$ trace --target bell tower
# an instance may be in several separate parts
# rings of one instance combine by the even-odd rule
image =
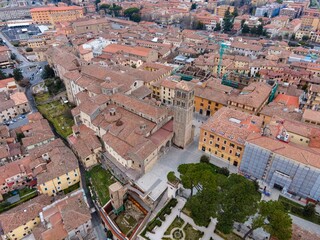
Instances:
[[[194,130],[192,124],[193,117],[194,99],[194,90],[192,84],[185,81],[180,81],[176,86],[175,90],[175,94],[173,103],[174,109],[174,119],[173,124],[174,136],[173,143],[181,148],[185,148],[188,144],[192,142],[194,133]]]

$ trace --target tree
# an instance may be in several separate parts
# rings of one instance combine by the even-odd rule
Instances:
[[[218,215],[218,221],[217,228],[224,233],[230,233],[234,222],[245,222],[248,218],[250,216],[256,213],[258,205],[258,201],[260,200],[260,193],[257,192],[255,188],[254,182],[250,181],[244,177],[239,175],[231,174],[227,179],[226,184],[221,186],[220,207],[222,211],[222,214]]]
[[[233,26],[233,22],[232,18],[233,19],[231,14],[230,13],[230,9],[228,8],[225,13],[223,20],[223,28],[224,32],[228,32],[231,31],[231,30]]]
[[[130,20],[136,22],[140,22],[141,21],[141,17],[140,14],[136,13],[135,13],[131,15]]]
[[[221,31],[221,24],[219,23],[217,23],[214,29],[214,31]]]
[[[102,4],[99,6],[99,10],[104,10],[106,14],[107,10],[111,7],[110,6],[109,4]]]
[[[223,168],[219,168],[217,171],[217,173],[224,175],[228,177],[230,173],[228,169],[229,168],[224,167]]]
[[[192,3],[191,8],[191,10],[193,10],[197,8],[197,4],[196,3]]]
[[[303,216],[310,218],[313,218],[315,215],[316,214],[315,205],[311,203],[309,203],[305,205],[303,211]]]
[[[245,19],[242,19],[241,22],[241,27],[242,29],[245,23]]]
[[[7,77],[7,76],[0,68],[0,80],[8,78]]]
[[[247,24],[244,24],[242,29],[242,33],[245,34],[250,32],[250,29]]]
[[[200,162],[203,163],[209,163],[210,161],[208,156],[206,155],[202,155],[200,159]]]
[[[268,13],[266,11],[264,14],[264,17],[268,18]]]
[[[45,65],[42,73],[42,78],[44,79],[51,78],[55,77],[55,75],[54,71],[49,65]]]
[[[181,180],[184,188],[188,188],[192,191],[191,195],[185,207],[191,212],[191,216],[197,225],[204,226],[208,224],[211,217],[218,219],[217,229],[225,233],[229,233],[232,229],[234,222],[243,222],[250,216],[256,213],[258,202],[260,198],[260,194],[256,189],[254,182],[248,180],[243,176],[232,174],[228,177],[225,175],[217,173],[215,169],[208,167],[208,164],[202,163],[196,164],[183,164],[178,167],[178,171],[180,172]],[[193,189],[198,191],[193,195]]]
[[[283,2],[283,0],[276,0],[277,3],[282,4]]]
[[[302,41],[306,41],[310,39],[309,38],[307,35],[303,35],[302,37]]]
[[[250,29],[250,33],[252,34],[256,34],[257,32],[257,28],[258,27],[254,26]]]
[[[204,30],[205,29],[205,25],[200,21],[195,21],[193,24],[193,28],[197,30]]]
[[[113,4],[113,5],[109,7],[109,11],[113,14],[112,15],[116,17],[119,16],[119,13],[121,9],[122,11],[122,7],[117,5],[114,3]]]
[[[16,82],[17,81],[18,82],[22,80],[23,79],[23,75],[21,69],[17,68],[16,67],[13,71],[13,76]]]
[[[200,182],[203,172],[209,171],[211,170],[208,170],[207,164],[201,163],[199,164],[185,164],[179,165],[178,170],[180,174],[180,177],[183,187],[191,190],[191,196],[193,196],[193,194],[194,188],[199,189],[201,188],[198,185]]]
[[[131,8],[129,8],[124,11],[124,14],[125,16],[130,18],[134,13],[139,13],[140,9],[135,7]]]
[[[281,202],[277,201],[269,201],[267,202],[263,201],[259,203],[258,213],[253,217],[251,227],[248,232],[244,235],[243,239],[247,239],[245,238],[256,229],[262,227],[266,231],[273,237],[279,240],[287,240],[291,239],[292,229],[292,220],[287,212]]]
[[[239,14],[238,13],[238,9],[235,7],[233,12],[232,15],[234,18],[238,16]]]
[[[95,0],[95,5],[98,5],[101,1],[102,0]]]
[[[16,60],[16,54],[15,53],[11,53],[10,57],[12,61],[13,60]]]
[[[259,25],[258,26],[256,32],[256,34],[260,36],[261,35],[263,35],[263,25],[261,24]]]

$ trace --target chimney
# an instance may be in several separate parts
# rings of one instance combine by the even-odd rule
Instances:
[[[116,114],[116,109],[114,108],[112,108],[109,110],[110,116],[115,116]]]

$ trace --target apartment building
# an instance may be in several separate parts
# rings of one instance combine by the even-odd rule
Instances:
[[[232,14],[234,10],[234,6],[224,5],[219,5],[221,6],[217,6],[215,9],[215,14],[221,18],[223,18],[225,14],[225,13],[229,8],[230,13]]]
[[[73,21],[82,18],[84,13],[83,12],[83,8],[78,6],[62,6],[58,7],[54,6],[50,6],[48,7],[34,8],[30,10],[31,16],[34,23],[41,24],[49,24],[54,25],[55,23],[67,21]]]
[[[262,118],[243,112],[225,107],[223,107],[210,117],[200,128],[200,133],[198,149],[210,154],[213,154],[226,160],[231,164],[238,167],[242,159],[246,138],[253,132],[260,132],[262,125]]]
[[[29,167],[29,163],[30,165],[31,161],[29,157],[26,157],[19,160],[12,162],[8,163],[5,165],[0,167],[0,194],[5,194],[16,189],[22,188],[28,185],[28,181],[33,179],[31,170]]]
[[[68,142],[70,143],[71,147],[74,151],[84,167],[88,169],[89,168],[98,164],[99,163],[99,159],[102,152],[102,146],[94,131],[84,125],[79,125],[81,126],[74,126],[73,129],[73,133],[74,134],[69,137],[68,138]]]
[[[41,118],[41,119],[34,121],[30,123],[30,122],[22,127],[21,130],[25,137],[23,138],[22,139],[22,145],[26,152],[30,152],[31,150],[43,145],[49,143],[55,139],[55,137],[47,120]],[[29,115],[28,118],[30,117]]]
[[[3,240],[10,239],[14,239],[18,240],[22,239],[31,234],[32,230],[40,223],[40,213],[44,207],[51,203],[51,197],[45,195],[41,195],[21,204],[21,205],[15,207],[1,214],[0,215],[0,223],[1,237]]]
[[[195,87],[194,113],[195,112],[201,115],[207,116],[211,116],[215,114],[218,110],[225,106],[227,106],[229,94],[231,93],[232,89],[232,88],[221,84],[218,80],[209,80],[199,85],[198,83]]]
[[[13,66],[13,61],[11,59],[11,50],[6,46],[0,46],[0,68],[5,68],[9,66]]]
[[[104,48],[103,52],[106,53],[112,54],[119,53],[125,54],[129,56],[136,57],[134,58],[140,59],[145,62],[149,62],[156,61],[158,58],[158,52],[152,49],[148,48],[141,47],[137,46],[131,46],[116,44],[111,44]]]
[[[320,110],[320,85],[310,84],[309,89],[308,87],[308,92],[307,96],[308,96],[306,107],[309,109],[312,109],[317,111]]]
[[[34,228],[32,234],[35,239],[49,240],[54,238],[55,240],[59,240],[79,238],[86,238],[92,229],[91,215],[88,203],[83,190],[81,189],[44,207],[41,212],[41,222],[38,226]]]
[[[47,144],[39,147],[30,151],[30,157],[32,160],[32,170],[37,180],[38,191],[42,194],[51,196],[56,194],[71,186],[80,182],[80,172],[77,158],[69,148],[65,146],[61,139],[57,139]]]
[[[33,39],[29,39],[27,43],[29,45],[27,46],[34,49],[36,48],[40,48],[46,46],[46,40],[43,38],[35,38]]]
[[[310,109],[305,109],[302,117],[302,121],[306,123],[314,124],[315,125],[320,126],[320,111],[314,111]]]
[[[230,96],[228,100],[228,107],[252,114],[257,114],[262,108],[264,106],[267,104],[272,88],[271,86],[265,83],[259,82],[255,82],[253,83],[252,83],[248,86],[242,89],[242,91],[238,93],[232,94]]]
[[[8,92],[0,92],[0,123],[7,121],[18,116],[18,115],[28,113],[30,110],[30,108],[28,100],[26,97],[25,93],[21,92],[16,92],[12,94]]]

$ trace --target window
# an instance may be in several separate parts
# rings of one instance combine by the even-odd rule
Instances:
[[[58,183],[59,184],[61,184],[60,180]]]
[[[211,146],[213,142],[211,141],[209,141],[209,143]]]
[[[214,135],[211,135],[210,133],[210,138],[214,139]]]
[[[204,137],[203,142],[206,142],[206,138],[205,139]]]
[[[218,148],[219,148],[219,144],[215,144],[215,147]]]
[[[236,146],[232,143],[230,143],[230,147],[234,147],[233,148]]]
[[[223,145],[221,149],[224,150],[225,150],[225,147]]]
[[[237,146],[237,150],[240,150],[241,152],[242,148],[238,146]]]
[[[206,147],[204,146],[202,146],[202,151],[205,151],[206,149]]]
[[[49,189],[45,188],[43,189],[46,191]]]
[[[218,137],[217,140],[218,141],[221,139]]]
[[[207,134],[207,132],[204,132],[205,137]]]
[[[232,151],[232,150],[230,150],[229,152],[231,155]]]
[[[225,139],[224,142],[225,145],[227,143]]]

